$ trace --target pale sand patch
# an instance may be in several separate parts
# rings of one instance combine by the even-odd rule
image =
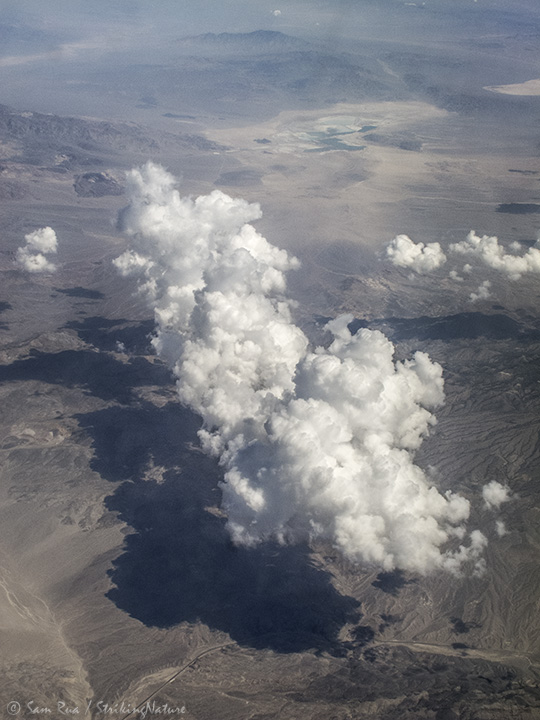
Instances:
[[[334,124],[342,125],[345,119],[350,128],[374,125],[378,131],[397,131],[415,124],[437,119],[443,119],[449,116],[449,112],[423,102],[392,102],[388,101],[357,104],[340,103],[333,106],[310,111],[285,111],[266,122],[246,127],[207,130],[208,137],[215,141],[232,147],[235,151],[247,149],[267,153],[291,153],[304,150],[307,146],[303,137],[306,132],[320,130]],[[270,143],[256,143],[262,139],[270,140]]]
[[[487,86],[482,89],[501,94],[520,96],[540,96],[540,79],[533,79],[526,82],[506,85],[494,86]]]
[[[260,227],[263,232],[267,224],[274,243],[285,245],[291,250],[303,246],[326,246],[337,241],[376,247],[392,238],[400,225],[396,219],[404,216],[403,202],[410,196],[405,187],[416,179],[418,184],[428,184],[432,171],[425,166],[431,157],[431,146],[439,147],[440,138],[439,122],[445,123],[453,114],[424,102],[381,102],[357,104],[342,103],[309,111],[286,111],[265,122],[246,127],[206,130],[207,137],[230,148],[223,155],[233,155],[244,167],[261,173],[263,187],[221,188],[228,192],[262,204],[264,213]],[[377,133],[387,135],[414,130],[423,141],[425,150],[421,153],[373,144],[367,139],[365,149],[358,152],[341,151],[307,152],[306,134],[332,127],[361,127],[374,125]],[[368,132],[358,132],[358,144]],[[343,135],[347,144],[351,144],[350,135]]]
[[[259,227],[271,235],[272,241],[294,251],[301,248],[327,247],[334,243],[354,243],[377,253],[399,232],[410,232],[417,239],[430,242],[439,238],[440,230],[455,226],[458,206],[466,231],[470,230],[470,212],[491,212],[494,208],[491,194],[495,178],[505,178],[508,159],[504,158],[468,157],[460,146],[458,124],[451,134],[454,142],[443,141],[443,128],[456,121],[454,114],[421,102],[383,102],[359,104],[341,104],[307,112],[284,112],[269,121],[246,127],[207,130],[207,137],[229,147],[224,156],[231,155],[245,167],[260,173],[262,186],[221,189],[262,204],[264,215]],[[405,131],[422,141],[422,152],[410,152],[397,147],[376,144],[366,138],[366,148],[359,152],[335,151],[313,153],[305,151],[304,131],[335,126],[372,125],[376,126],[376,134],[390,136]],[[346,268],[346,273],[355,272],[354,268]]]

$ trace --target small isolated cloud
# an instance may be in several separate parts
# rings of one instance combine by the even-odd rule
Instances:
[[[463,282],[464,278],[458,274],[459,273],[455,270],[451,270],[449,273],[449,277],[453,280],[457,282]]]
[[[273,11],[273,15],[276,17],[278,17],[282,14],[281,11],[282,10],[277,9]]]
[[[28,248],[22,247],[17,250],[16,258],[19,265],[28,272],[33,273],[52,273],[56,271],[56,265],[47,260],[47,258],[41,253],[31,253]]]
[[[423,274],[434,270],[443,265],[446,261],[446,257],[441,248],[438,242],[425,244],[421,242],[415,244],[407,235],[401,234],[393,239],[386,249],[386,253],[393,264],[400,267],[409,268],[418,273]]]
[[[51,227],[47,227],[36,230],[24,236],[28,247],[45,254],[57,252],[57,239],[55,231]]]
[[[486,280],[477,288],[476,292],[472,292],[469,297],[472,302],[476,302],[482,300],[488,299],[491,295],[490,291],[491,283],[490,281]]]
[[[442,568],[457,574],[470,562],[481,573],[485,538],[478,530],[468,533],[469,500],[450,491],[439,492],[414,462],[414,454],[436,421],[432,411],[444,402],[442,368],[420,351],[408,360],[395,359],[393,343],[380,332],[363,329],[353,335],[349,328],[352,315],[342,315],[326,326],[333,339],[328,347],[312,347],[303,331],[293,322],[291,301],[287,297],[286,273],[300,266],[295,258],[268,242],[251,223],[261,216],[260,207],[216,190],[198,198],[180,197],[174,177],[152,163],[129,173],[127,186],[128,206],[121,214],[121,224],[132,246],[114,262],[121,274],[137,276],[141,293],[154,313],[156,325],[155,349],[176,374],[179,399],[203,418],[199,435],[204,451],[218,458],[224,474],[221,490],[228,530],[234,542],[248,547],[272,538],[283,543],[325,538],[353,561],[374,564],[386,570],[400,568],[424,572]],[[440,250],[420,248],[420,265],[440,262]]]
[[[507,502],[510,498],[510,492],[509,488],[496,481],[492,481],[483,487],[482,493],[485,504],[489,509],[498,509],[502,503]]]
[[[45,227],[25,235],[26,245],[18,248],[16,254],[16,262],[25,270],[32,273],[51,273],[56,271],[56,265],[48,260],[45,255],[56,254],[57,250],[57,239],[55,231],[49,227]]]
[[[496,527],[496,531],[498,536],[501,537],[505,536],[508,532],[506,528],[505,523],[501,520],[496,520],[495,527]]]
[[[539,241],[523,255],[505,253],[505,248],[499,244],[497,236],[478,236],[472,230],[465,241],[454,243],[449,246],[449,251],[465,255],[472,256],[477,258],[490,268],[505,273],[511,280],[518,280],[524,273],[540,273],[540,245]],[[512,242],[511,249],[515,252],[519,252],[521,245]]]

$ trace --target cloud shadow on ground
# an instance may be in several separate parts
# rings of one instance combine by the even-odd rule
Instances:
[[[107,595],[118,607],[148,626],[167,628],[182,622],[203,622],[213,629],[224,631],[240,644],[283,652],[296,652],[313,648],[339,653],[338,633],[345,623],[357,621],[360,615],[358,601],[341,595],[334,587],[328,574],[315,566],[306,546],[283,547],[270,542],[250,549],[233,547],[218,507],[221,496],[218,484],[222,476],[217,464],[197,449],[198,417],[174,402],[158,408],[148,402],[135,407],[115,407],[79,416],[79,422],[92,437],[95,456],[92,467],[110,481],[123,481],[106,501],[107,507],[127,523],[132,532],[126,539],[124,551],[114,562],[110,573],[114,586]]]
[[[478,312],[466,312],[447,316],[435,317],[424,316],[416,318],[386,318],[382,320],[376,320],[368,325],[373,329],[378,329],[380,325],[384,325],[383,330],[396,340],[416,339],[421,340],[441,340],[446,341],[458,339],[474,339],[482,337],[492,339],[536,340],[540,338],[540,329],[525,326],[505,314],[486,314]]]
[[[108,401],[115,401],[126,404],[133,400],[133,388],[145,385],[171,385],[171,375],[162,363],[153,363],[142,357],[134,357],[124,364],[111,355],[90,350],[67,350],[54,353],[48,353],[32,350],[27,358],[17,360],[8,365],[0,366],[0,382],[6,382],[36,380],[40,382],[59,385],[70,388],[80,388],[86,393]]]
[[[153,354],[153,350],[150,344],[150,337],[155,328],[155,324],[152,319],[135,323],[122,319],[111,320],[100,316],[92,316],[79,321],[71,321],[66,324],[67,329],[75,330],[82,340],[101,350],[108,351],[114,351],[118,349],[118,343],[122,343],[128,353],[143,354]]]

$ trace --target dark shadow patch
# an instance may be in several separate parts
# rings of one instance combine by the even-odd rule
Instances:
[[[533,214],[540,213],[540,204],[532,203],[503,203],[499,204],[496,211],[499,213],[514,214]]]
[[[155,109],[158,105],[158,101],[154,96],[150,95],[144,95],[140,97],[139,103],[135,107],[145,109]]]
[[[530,170],[516,169],[509,169],[508,172],[515,173],[517,173],[530,176],[538,175],[539,171]]]
[[[415,583],[416,579],[405,579],[403,571],[398,569],[390,572],[380,572],[375,580],[372,584],[372,586],[382,591],[395,597],[398,596],[400,590],[407,585]]]
[[[381,633],[385,631],[388,627],[401,621],[403,619],[398,616],[390,614],[381,614],[381,618],[383,622],[378,626],[378,632]]]
[[[148,402],[141,402],[137,406],[125,407],[112,407],[93,413],[76,416],[80,425],[93,439],[94,457],[91,463],[92,469],[111,482],[127,480],[136,481],[142,479],[150,464],[170,469],[193,464],[203,466],[216,483],[219,476],[216,466],[198,448],[197,432],[201,425],[200,418],[177,403],[168,403],[162,407],[157,407]]]
[[[369,327],[369,323],[364,320],[355,318],[346,326],[353,336],[361,329]]]
[[[351,633],[356,643],[359,647],[363,647],[373,641],[375,637],[375,632],[371,627],[367,626],[357,626]]]
[[[124,194],[124,188],[111,176],[107,173],[103,172],[91,172],[75,176],[74,189],[77,195],[84,198],[93,197],[98,198],[108,196],[118,196]]]
[[[299,652],[314,648],[339,653],[339,631],[344,624],[358,621],[358,602],[353,598],[341,596],[332,585],[330,576],[313,564],[308,546],[283,547],[270,542],[248,550],[233,546],[219,510],[221,495],[218,485],[222,475],[217,463],[197,450],[199,418],[173,402],[160,409],[145,401],[136,407],[115,407],[78,417],[79,423],[93,439],[94,457],[92,468],[111,481],[123,481],[105,504],[133,529],[133,533],[126,538],[124,551],[114,562],[110,575],[114,586],[107,595],[118,607],[147,626],[165,628],[184,622],[200,622],[227,633],[240,644],[283,652]]]
[[[387,625],[394,624],[401,621],[403,619],[399,616],[398,616],[390,614],[383,614],[385,613],[381,614],[381,618]]]
[[[476,629],[481,628],[481,625],[475,622],[464,622],[461,618],[451,617],[450,620],[452,624],[452,629],[455,634],[465,634],[469,633],[471,629]]]
[[[69,388],[80,388],[86,393],[107,401],[114,400],[121,403],[129,403],[133,398],[133,388],[139,386],[171,384],[171,375],[163,364],[150,362],[144,358],[135,358],[124,364],[108,354],[84,350],[80,351],[67,350],[56,353],[45,353],[33,350],[28,358],[16,361],[8,365],[0,366],[0,382],[6,382],[36,380]]]
[[[144,500],[133,486],[125,487],[123,501],[128,506],[137,501],[139,511],[133,525],[136,533],[127,537],[125,553],[115,560],[111,578],[115,586],[107,595],[117,606],[148,626],[170,627],[182,622],[202,622],[214,629],[224,631],[241,644],[284,652],[299,652],[314,648],[330,650],[339,645],[338,634],[340,629],[354,614],[357,603],[354,599],[343,597],[332,587],[328,575],[310,565],[309,548],[299,546],[281,547],[268,543],[254,549],[236,548],[231,544],[223,520],[186,501],[186,488],[179,492],[178,478],[170,478],[163,484],[144,489]],[[118,507],[116,497],[108,506],[115,511]],[[188,477],[187,482],[197,482],[196,478]]]
[[[101,350],[108,351],[118,350],[118,343],[122,343],[128,353],[135,354],[155,354],[149,340],[155,328],[155,324],[153,320],[134,323],[121,319],[117,320],[111,320],[98,316],[93,316],[80,321],[70,321],[64,327],[75,330],[82,340]]]
[[[82,298],[92,300],[99,300],[105,298],[104,294],[99,291],[94,290],[81,287],[75,287],[73,288],[62,289],[58,288],[54,288],[55,292],[61,293],[70,297]]]
[[[363,652],[363,660],[364,658],[367,662],[374,663],[375,663],[377,659],[377,655],[376,654],[372,649],[369,648]]]
[[[391,328],[389,334],[399,340],[409,339],[434,340],[473,339],[482,337],[493,339],[512,339],[531,340],[540,338],[540,329],[525,327],[515,320],[503,314],[497,314],[489,315],[478,312],[468,312],[442,317],[396,318],[388,318],[371,322],[370,327],[378,327]]]
[[[250,187],[262,184],[261,183],[261,173],[250,170],[237,170],[223,173],[218,177],[214,184],[218,186],[239,187]]]
[[[172,113],[168,112],[169,113],[163,113],[162,116],[168,118],[176,119],[195,120],[197,119],[196,116],[183,114]]]
[[[459,650],[457,649],[464,650],[469,649],[469,646],[466,644],[458,642],[454,642],[456,643],[452,643],[451,647],[454,649]]]
[[[12,307],[10,303],[6,301],[0,301],[0,314],[8,310],[12,309]],[[5,330],[6,332],[9,328],[9,323],[4,322],[0,322],[0,330]]]
[[[460,716],[450,708],[441,708],[436,711],[435,720],[459,720]]]

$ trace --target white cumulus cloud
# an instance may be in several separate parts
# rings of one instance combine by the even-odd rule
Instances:
[[[492,481],[484,486],[482,492],[483,497],[486,507],[493,509],[498,509],[502,503],[507,502],[510,498],[510,493],[509,488],[496,481]]]
[[[403,233],[395,237],[387,247],[386,254],[394,265],[401,267],[409,268],[420,274],[430,272],[442,266],[446,261],[446,257],[439,243],[416,243]]]
[[[56,254],[57,250],[57,239],[55,231],[49,227],[44,227],[25,235],[26,244],[18,248],[16,254],[16,262],[25,270],[32,273],[50,273],[56,271],[56,265],[48,260],[45,255]]]
[[[488,299],[491,295],[490,290],[491,282],[485,279],[481,284],[476,291],[471,293],[469,297],[472,302],[476,302],[480,300]]]
[[[176,374],[179,399],[200,415],[204,423],[199,435],[204,450],[218,458],[223,469],[222,500],[232,538],[237,543],[249,546],[271,538],[287,543],[319,537],[330,540],[352,561],[373,563],[385,569],[401,568],[425,572],[442,567],[456,573],[471,561],[480,572],[485,538],[479,531],[465,532],[470,503],[460,495],[438,491],[414,462],[414,453],[436,421],[432,411],[444,401],[442,368],[421,351],[405,362],[395,360],[393,344],[380,332],[363,329],[353,336],[348,327],[353,317],[345,314],[327,325],[333,339],[328,347],[311,347],[305,334],[293,323],[284,274],[300,265],[297,260],[268,242],[250,223],[261,216],[260,207],[215,191],[199,198],[180,197],[173,177],[159,166],[149,164],[128,174],[128,205],[119,218],[132,246],[114,262],[121,274],[138,276],[140,287],[156,317],[155,348]]]
[[[481,237],[471,231],[468,235],[466,240],[449,245],[449,249],[453,252],[477,258],[490,268],[505,273],[511,280],[518,280],[524,273],[540,273],[540,246],[538,242],[525,253],[521,255],[506,253],[504,246],[500,245],[497,237],[485,235]],[[511,248],[514,252],[519,252],[521,246],[517,243],[512,243]]]

